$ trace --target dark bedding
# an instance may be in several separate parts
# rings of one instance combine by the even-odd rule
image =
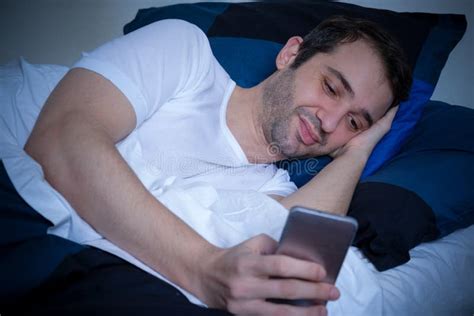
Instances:
[[[10,181],[2,163],[0,163],[0,315],[7,315],[125,315],[231,315],[226,312],[219,310],[203,308],[190,303],[182,293],[170,285],[122,259],[96,248],[80,245],[70,241],[47,233],[47,229],[51,224],[28,205],[18,194]]]

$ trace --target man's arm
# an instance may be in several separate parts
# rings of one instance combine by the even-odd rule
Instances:
[[[182,286],[188,287],[194,280],[187,279],[193,273],[178,273],[184,271],[189,272],[190,268],[187,264],[199,254],[213,251],[211,246],[191,230],[186,228],[181,222],[147,191],[116,149],[114,144],[131,132],[135,125],[135,115],[126,98],[108,81],[93,72],[82,69],[73,69],[65,77],[49,98],[25,146],[25,151],[42,165],[46,180],[63,195],[77,212],[99,232],[152,267],[158,267],[161,272]]]
[[[333,161],[324,168],[312,179],[297,191],[287,197],[279,199],[279,202],[289,209],[293,206],[298,205],[321,210],[342,215],[346,214],[356,186],[365,165],[373,149],[377,143],[388,131],[398,108],[398,107],[390,110],[383,118],[378,121],[369,129],[363,132],[352,139],[335,153]]]
[[[266,255],[275,252],[276,242],[265,236],[258,236],[230,249],[220,249],[208,243],[178,218],[150,194],[120,155],[114,144],[129,134],[135,126],[136,119],[132,107],[125,96],[113,85],[101,76],[85,69],[73,69],[62,80],[48,99],[25,146],[25,151],[41,164],[46,178],[69,202],[79,215],[104,236],[177,284],[191,292],[212,307],[226,308],[234,313],[271,314],[278,313],[288,315],[301,313],[301,308],[269,303],[264,300],[269,297],[282,298],[337,299],[338,293],[331,294],[332,285],[317,282],[324,278],[324,270],[317,264],[279,255]],[[303,310],[314,314],[324,313],[325,307],[317,306]],[[271,275],[287,279],[270,279]]]

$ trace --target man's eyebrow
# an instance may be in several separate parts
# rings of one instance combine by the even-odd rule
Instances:
[[[326,66],[327,70],[337,77],[341,82],[343,85],[345,89],[351,96],[352,97],[354,97],[354,91],[353,91],[351,86],[347,80],[343,75],[342,73],[335,69],[329,66]]]
[[[373,125],[374,121],[372,117],[368,111],[364,109],[360,110],[360,112],[367,122],[368,122],[370,128]]]

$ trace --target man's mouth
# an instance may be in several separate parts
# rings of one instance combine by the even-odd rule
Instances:
[[[300,122],[299,127],[299,134],[303,143],[308,146],[310,146],[316,143],[317,143],[321,142],[319,138],[312,128],[311,124],[303,117],[299,117]]]

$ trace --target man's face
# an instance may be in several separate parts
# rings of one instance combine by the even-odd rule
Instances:
[[[342,44],[330,54],[318,54],[294,70],[287,67],[277,72],[265,83],[263,95],[264,107],[261,120],[265,138],[273,147],[277,146],[283,158],[313,157],[330,153],[344,145],[356,135],[369,128],[371,124],[381,118],[388,109],[392,101],[392,93],[384,72],[380,59],[366,42],[360,40],[352,43]]]

